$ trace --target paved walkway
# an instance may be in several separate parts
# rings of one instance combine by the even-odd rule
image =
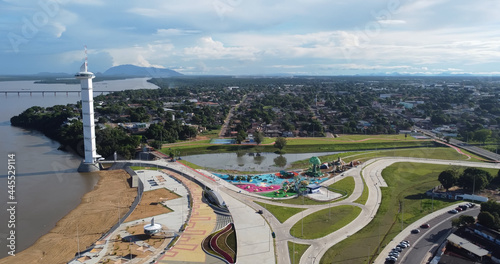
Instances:
[[[247,205],[232,197],[235,194],[239,194],[240,189],[233,185],[217,178],[209,172],[194,170],[182,164],[175,162],[168,162],[163,160],[147,162],[150,164],[157,164],[169,167],[170,170],[189,175],[206,186],[219,192],[225,201],[232,216],[236,231],[238,249],[237,252],[237,263],[275,263],[275,252],[273,244],[273,240],[270,236],[272,231],[269,226],[256,211],[254,207]],[[261,197],[254,194],[248,193],[249,197]],[[189,180],[188,181],[197,186],[198,185]],[[255,207],[258,204],[251,202]],[[167,262],[158,262],[162,264]]]
[[[186,185],[191,194],[192,203],[191,214],[187,225],[176,244],[163,255],[158,261],[158,263],[193,262],[191,263],[205,263],[206,259],[206,255],[201,246],[203,240],[209,235],[210,235],[216,224],[216,215],[211,207],[202,201],[202,193],[203,189],[197,184],[174,172],[169,172],[172,176],[181,181]]]

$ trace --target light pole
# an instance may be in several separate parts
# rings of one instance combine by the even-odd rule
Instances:
[[[301,225],[302,223],[301,233],[302,238],[303,236],[303,221],[304,217],[303,214],[303,210],[302,213],[302,218]]]

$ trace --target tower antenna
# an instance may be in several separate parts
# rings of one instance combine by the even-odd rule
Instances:
[[[88,60],[87,47],[88,46],[84,45],[85,60],[85,66],[87,69],[88,65]]]

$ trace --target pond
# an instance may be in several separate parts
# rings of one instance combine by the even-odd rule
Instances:
[[[341,152],[330,152],[308,153],[303,153],[285,154],[281,155],[273,153],[263,152],[265,153],[227,153],[205,154],[186,156],[182,157],[182,159],[206,168],[228,170],[251,171],[264,172],[279,171],[285,169],[290,166],[292,162],[308,159],[313,156],[322,156],[343,153]],[[324,162],[331,162],[331,160],[327,161],[321,161]]]

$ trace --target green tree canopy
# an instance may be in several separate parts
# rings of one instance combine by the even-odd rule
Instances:
[[[443,186],[447,190],[452,187],[457,183],[458,178],[453,171],[449,170],[445,170],[439,174],[438,179],[439,181]]]
[[[255,141],[258,145],[262,143],[264,139],[264,136],[262,132],[260,131],[256,131],[254,134],[254,139]]]
[[[482,142],[484,144],[486,140],[490,137],[491,133],[491,130],[487,129],[481,129],[474,132],[474,140],[476,140]]]
[[[458,180],[458,185],[468,191],[476,191],[484,189],[489,183],[492,178],[491,174],[483,170],[475,168],[468,168],[464,170],[464,172],[460,176]]]
[[[286,146],[287,142],[286,138],[282,137],[279,137],[275,140],[274,147],[279,149],[280,151]]]
[[[497,219],[495,219],[495,216],[488,212],[480,212],[478,216],[478,223],[484,226],[489,228],[496,229],[498,228],[497,223]]]
[[[247,137],[247,133],[243,130],[239,130],[237,134],[236,141],[239,144],[244,141]]]

